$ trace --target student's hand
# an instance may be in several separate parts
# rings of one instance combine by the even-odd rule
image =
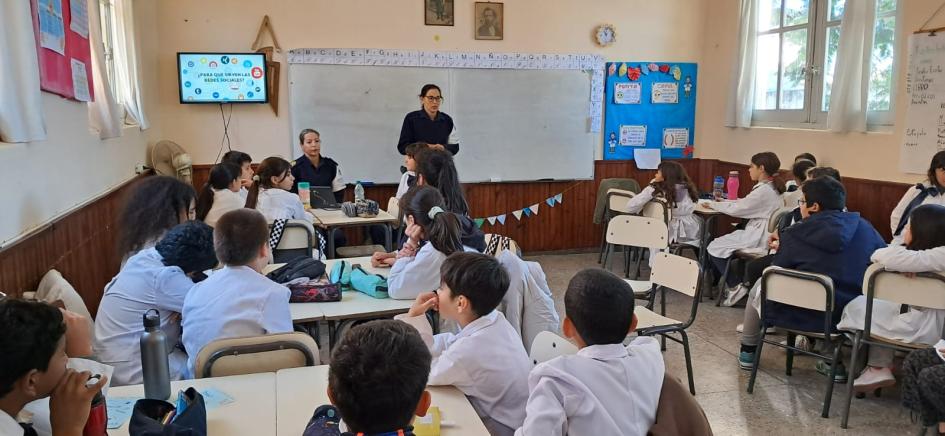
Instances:
[[[769,235],[768,242],[768,247],[773,250],[777,250],[779,246],[779,236],[777,232],[777,230]]]
[[[418,250],[417,249],[415,244],[405,243],[401,249],[397,251],[394,261],[401,258],[411,257],[415,257]]]
[[[410,241],[417,245],[422,238],[422,227],[414,223],[409,223],[405,229],[405,233],[408,237]]]
[[[411,317],[421,316],[430,310],[437,310],[438,297],[436,292],[426,292],[420,294],[412,305],[408,312],[408,316]]]
[[[89,415],[92,401],[96,393],[100,392],[107,382],[107,377],[103,375],[98,382],[90,386],[86,385],[91,374],[87,371],[79,372],[68,368],[50,396],[49,408],[50,412],[52,433],[56,435],[81,435]]]
[[[240,179],[241,188],[242,187],[249,189],[252,186],[253,182],[253,180],[251,179]]]
[[[373,267],[382,267],[386,265],[385,260],[396,257],[396,253],[378,252],[374,252],[371,257],[371,263]]]
[[[381,268],[387,268],[391,267],[395,264],[397,260],[396,257],[391,257],[393,258],[388,258],[383,261],[380,267]]]
[[[429,147],[435,150],[443,150],[445,149],[444,145],[440,144],[429,144]]]

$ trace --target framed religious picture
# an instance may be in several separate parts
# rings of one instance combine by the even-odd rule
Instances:
[[[454,0],[424,0],[424,9],[425,25],[444,26],[454,26]]]
[[[504,30],[503,22],[504,18],[503,7],[503,3],[483,2],[475,2],[475,8],[474,19],[475,39],[480,40],[502,40]]]

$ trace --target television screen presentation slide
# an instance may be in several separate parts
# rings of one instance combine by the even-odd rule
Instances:
[[[268,101],[265,72],[265,54],[256,53],[178,53],[180,96],[180,103],[264,103]]]

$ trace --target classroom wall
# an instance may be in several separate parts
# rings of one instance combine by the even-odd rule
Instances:
[[[824,131],[780,128],[730,128],[724,126],[728,98],[731,92],[734,67],[737,58],[738,0],[713,1],[712,7],[705,10],[704,43],[699,73],[700,89],[697,112],[696,156],[705,158],[747,163],[752,154],[762,151],[772,151],[778,154],[784,168],[789,168],[793,157],[802,152],[813,152],[820,162],[838,168],[842,175],[869,179],[915,183],[924,177],[918,175],[902,173],[898,168],[900,147],[905,121],[907,96],[904,92],[907,62],[908,36],[922,25],[942,3],[938,0],[899,0],[900,14],[898,48],[902,55],[899,60],[895,126],[888,132],[839,134]],[[928,27],[945,26],[945,16],[939,16]]]
[[[125,128],[121,137],[103,141],[89,127],[87,104],[62,98],[54,94],[43,92],[42,101],[47,132],[47,140],[28,143],[0,143],[0,161],[3,165],[4,189],[0,197],[7,208],[0,216],[0,248],[4,247],[20,236],[93,198],[110,191],[133,177],[135,164],[145,162],[147,142],[159,135],[159,123],[153,123],[151,129],[142,132],[136,127]],[[152,18],[156,12],[156,2],[141,0],[135,2],[135,15],[142,68],[143,94],[149,115],[157,115],[155,97],[157,93],[156,68],[157,24]]]
[[[161,35],[158,66],[160,122],[167,127],[165,136],[187,148],[197,163],[214,163],[219,152],[223,130],[219,106],[179,105],[178,100],[175,53],[181,51],[248,51],[264,14],[269,15],[282,48],[329,47],[368,47],[451,51],[462,50],[521,52],[597,53],[616,60],[699,61],[708,0],[602,0],[584,1],[562,0],[518,0],[505,2],[505,39],[501,41],[478,41],[473,39],[473,1],[457,0],[455,27],[424,26],[422,0],[402,1],[362,0],[274,0],[266,2],[254,0],[161,0],[157,7],[157,20]],[[277,59],[283,62],[279,116],[274,116],[268,105],[234,105],[230,133],[233,148],[249,152],[257,162],[268,155],[289,153],[295,134],[289,131],[287,67],[281,54]],[[592,31],[601,23],[615,24],[618,42],[602,50],[593,42]],[[344,138],[325,138],[325,155],[331,155],[331,148],[344,146]]]

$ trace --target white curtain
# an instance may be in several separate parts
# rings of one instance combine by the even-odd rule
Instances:
[[[757,30],[757,19],[758,9],[757,0],[741,0],[739,15],[739,25],[736,62],[728,103],[726,122],[726,126],[733,127],[750,127],[751,124],[755,82]]]
[[[4,22],[0,29],[0,93],[0,142],[27,142],[45,140],[46,136],[42,104],[38,59],[29,1],[0,1],[0,16]]]
[[[124,107],[128,115],[138,123],[141,130],[147,129],[149,125],[144,109],[140,83],[139,68],[135,38],[135,32],[132,0],[115,0],[114,6],[119,28],[115,31],[114,63],[115,61],[117,97]]]
[[[122,131],[121,107],[119,107],[112,92],[106,70],[105,53],[102,37],[102,26],[99,9],[99,0],[88,0],[88,9],[89,31],[92,59],[92,68],[94,95],[95,101],[88,103],[90,125],[98,131],[101,139],[120,137]]]
[[[827,129],[834,132],[866,132],[867,126],[868,95],[871,55],[873,43],[876,0],[846,1],[841,26],[827,121]]]

